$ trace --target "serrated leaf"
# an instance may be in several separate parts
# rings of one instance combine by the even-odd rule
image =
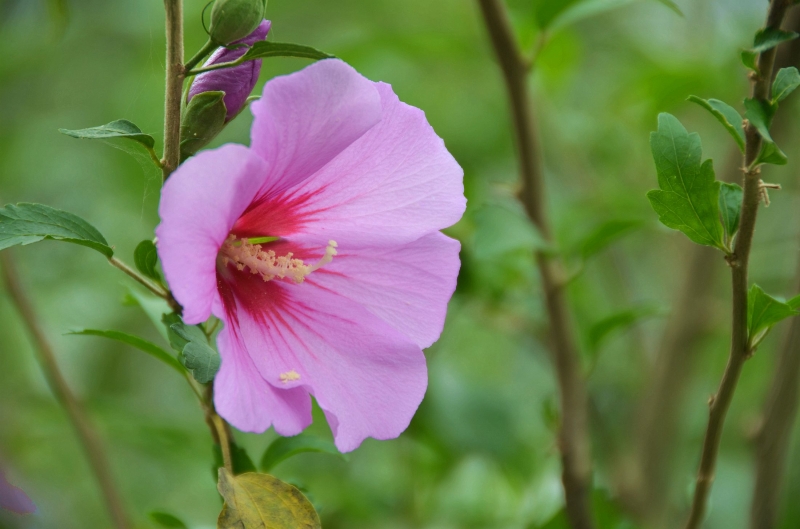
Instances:
[[[790,304],[779,301],[765,293],[758,285],[754,284],[748,291],[748,343],[750,348],[755,347],[763,338],[775,324],[799,313]]]
[[[161,527],[172,529],[188,529],[188,526],[182,521],[173,515],[162,511],[153,511],[148,514],[149,518],[155,523]]]
[[[40,204],[20,203],[16,205],[9,204],[0,210],[0,250],[17,245],[25,245],[47,239],[57,240],[74,243],[94,249],[109,258],[113,256],[113,251],[98,230],[81,218],[70,213]]]
[[[216,524],[219,529],[321,529],[319,517],[308,499],[295,487],[266,474],[248,473],[234,476],[224,468],[220,468],[219,473],[218,490],[226,502]]]
[[[786,98],[789,95],[800,85],[800,73],[796,67],[781,68],[776,76],[775,80],[772,87],[772,103],[774,105]]]
[[[107,139],[120,138],[133,140],[143,145],[149,149],[154,148],[155,142],[153,137],[142,132],[140,128],[130,121],[122,119],[114,121],[105,125],[83,129],[74,130],[66,129],[59,129],[60,133],[79,139]]]
[[[156,269],[156,265],[158,261],[157,251],[154,243],[149,240],[144,240],[137,245],[134,254],[134,264],[139,271],[146,276],[157,281],[161,279],[160,275]]]
[[[757,58],[758,54],[753,51],[748,49],[749,50],[742,50],[740,56],[742,64],[749,69],[757,73],[758,73]]]
[[[775,47],[784,42],[796,39],[800,34],[794,32],[781,30],[774,28],[762,28],[756,34],[754,40],[754,45],[751,51],[758,54]]]
[[[178,315],[171,314],[164,317],[164,324],[168,325],[170,344],[177,350],[181,351],[180,360],[184,367],[189,370],[197,381],[203,384],[212,381],[220,367],[221,361],[218,352],[208,345],[206,337],[202,330],[196,326],[189,326],[179,321],[171,323]]]
[[[717,99],[703,99],[693,95],[687,99],[701,106],[710,112],[726,129],[734,139],[742,152],[744,152],[745,146],[745,139],[742,116],[731,106]]]
[[[742,188],[738,184],[730,183],[722,183],[720,187],[719,204],[720,212],[723,226],[727,235],[728,241],[732,240],[738,229],[740,216],[743,192]]]
[[[579,244],[583,260],[586,260],[600,252],[624,236],[644,225],[640,220],[626,219],[612,219],[601,224],[586,235]]]
[[[264,472],[268,472],[281,462],[293,456],[301,453],[312,452],[325,453],[337,456],[343,458],[347,457],[340,453],[332,442],[313,436],[305,434],[301,434],[293,437],[280,437],[273,441],[264,453],[260,462],[260,469]]]
[[[700,165],[702,153],[701,142],[698,133],[689,134],[679,121],[671,114],[661,113],[658,120],[658,131],[651,133],[650,142],[658,176],[660,190],[652,190],[647,195],[661,222],[668,227],[681,231],[696,243],[717,247],[724,250],[718,205],[719,183],[715,179],[712,163],[710,159]]]
[[[130,334],[118,331],[108,330],[85,329],[67,333],[71,335],[84,335],[99,336],[125,343],[142,351],[160,360],[174,369],[182,375],[186,372],[183,367],[177,359],[166,351],[158,346],[148,341]]]
[[[242,60],[249,60],[274,57],[293,57],[317,60],[332,58],[336,57],[311,47],[288,43],[281,43],[269,41],[259,41],[254,44],[245,54]]]

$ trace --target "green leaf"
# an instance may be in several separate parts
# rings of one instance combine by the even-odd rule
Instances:
[[[83,129],[74,130],[64,129],[59,129],[60,133],[76,138],[83,139],[106,139],[121,138],[133,140],[143,145],[149,149],[153,149],[155,144],[154,138],[147,134],[143,133],[141,129],[132,122],[123,119],[114,121],[105,125]]]
[[[766,294],[758,285],[754,284],[750,289],[748,293],[748,344],[750,348],[754,348],[764,337],[775,324],[787,318],[799,314],[789,303],[781,302]]]
[[[774,143],[769,131],[769,127],[775,112],[775,107],[764,101],[748,98],[744,100],[745,111],[745,118],[749,120],[752,125],[754,125],[764,140],[769,142]]]
[[[772,104],[774,105],[786,98],[789,95],[800,85],[800,73],[796,67],[781,68],[776,76],[775,80],[772,87]]]
[[[760,152],[757,158],[753,163],[754,167],[766,163],[776,165],[785,165],[788,161],[787,157],[777,145],[771,142],[764,141]]]
[[[183,367],[177,359],[166,351],[158,346],[144,339],[123,332],[110,330],[85,329],[67,333],[71,335],[85,335],[98,336],[107,338],[128,344],[160,360],[174,369],[182,375],[186,372]]]
[[[586,260],[602,251],[615,242],[629,233],[641,227],[643,224],[640,220],[626,219],[615,219],[604,222],[588,233],[582,240],[580,244],[582,259]]]
[[[660,190],[652,190],[647,195],[661,222],[668,227],[681,231],[693,241],[699,244],[714,246],[724,250],[718,205],[719,183],[715,179],[712,163],[710,159],[700,165],[702,153],[701,142],[697,133],[689,134],[677,119],[669,114],[661,113],[658,120],[658,131],[651,133],[650,142],[657,171]]]
[[[728,241],[732,240],[738,229],[739,225],[741,206],[742,202],[743,190],[738,184],[730,183],[722,183],[720,188],[719,205],[723,226],[727,235]]]
[[[274,57],[294,57],[318,60],[336,57],[311,47],[288,43],[281,43],[269,41],[259,41],[254,44],[245,54],[242,60],[249,60]]]
[[[658,2],[667,7],[679,16],[684,17],[684,15],[682,11],[676,3],[672,0],[655,0]]]
[[[740,55],[742,64],[749,69],[757,73],[759,72],[757,64],[757,60],[758,54],[751,50],[747,49],[748,50],[742,50]]]
[[[25,245],[47,239],[58,240],[74,243],[94,249],[109,258],[113,256],[113,251],[103,236],[90,224],[76,215],[40,204],[20,203],[16,205],[10,204],[0,209],[0,250],[17,245]]]
[[[260,463],[260,469],[264,472],[268,472],[281,462],[297,454],[308,452],[314,452],[331,454],[343,458],[347,457],[341,454],[332,442],[320,438],[305,434],[301,434],[293,437],[280,437],[273,441],[262,456]]]
[[[144,240],[138,244],[134,252],[134,264],[139,271],[146,276],[157,281],[161,279],[160,275],[156,269],[156,265],[158,261],[157,251],[154,243],[149,240]]]
[[[218,490],[226,502],[217,522],[217,529],[321,529],[319,517],[310,501],[295,487],[266,474],[248,473],[234,476],[224,468],[219,468]]]
[[[587,339],[590,350],[596,353],[599,349],[603,341],[614,331],[627,329],[643,319],[659,314],[660,311],[655,306],[640,306],[623,310],[610,315],[600,320],[591,326],[587,334]]]
[[[249,472],[256,472],[257,470],[252,460],[245,449],[233,442],[230,443],[232,465],[234,474],[237,475]],[[224,462],[221,448],[218,444],[214,444],[213,449],[215,466],[213,468],[213,473],[216,478],[219,467],[224,466]]]
[[[151,511],[148,515],[153,522],[162,527],[170,529],[188,529],[188,526],[178,518],[168,513],[161,511]]]
[[[191,371],[193,376],[198,382],[205,384],[212,381],[218,370],[221,362],[219,354],[212,347],[208,345],[206,337],[202,330],[196,326],[188,326],[181,322],[176,322],[169,325],[171,345],[175,348],[181,350],[180,360],[187,369]],[[166,315],[165,322],[169,321],[171,315]]]
[[[788,305],[793,309],[798,310],[796,309],[800,309],[800,295],[798,295],[788,300],[786,303]]]
[[[765,101],[748,98],[744,102],[746,111],[745,116],[750,122],[757,129],[763,140],[761,151],[756,159],[753,163],[754,166],[764,163],[768,163],[776,165],[785,165],[787,162],[787,157],[775,143],[770,134],[769,129],[777,106]]]
[[[133,287],[127,286],[127,292],[123,300],[124,304],[138,306],[151,321],[156,329],[161,335],[165,341],[169,342],[168,331],[162,321],[165,315],[172,313],[172,310],[164,299]]]
[[[745,146],[745,140],[743,124],[743,119],[739,113],[732,107],[717,99],[703,99],[693,95],[687,99],[701,106],[710,112],[726,129],[734,139],[742,152],[744,152]]]
[[[775,47],[784,42],[796,39],[800,34],[793,32],[789,32],[774,28],[762,28],[756,34],[754,40],[754,45],[751,51],[758,54]]]

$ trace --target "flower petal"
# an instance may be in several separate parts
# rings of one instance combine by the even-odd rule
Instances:
[[[290,191],[291,197],[310,197],[300,205],[296,214],[304,219],[302,232],[336,240],[342,248],[364,246],[408,243],[434,231],[450,226],[460,219],[466,206],[463,185],[463,171],[430,126],[421,110],[400,102],[388,84],[377,83],[383,107],[382,120],[312,177]]]
[[[235,293],[238,323],[237,330],[246,349],[261,375],[271,384],[280,388],[304,388],[313,394],[329,419],[337,447],[344,452],[353,450],[367,437],[382,439],[395,438],[406,429],[424,395],[427,384],[426,362],[421,349],[402,334],[355,302],[308,283],[297,285],[273,281],[265,283],[258,277],[245,272],[238,275],[232,286]]]
[[[232,227],[251,202],[266,175],[266,163],[242,145],[229,144],[215,150],[205,151],[189,159],[174,172],[163,188],[159,211],[161,222],[156,229],[158,251],[166,278],[175,297],[184,307],[183,319],[187,324],[195,324],[206,320],[217,297],[216,270],[217,253]]]
[[[17,514],[30,514],[36,512],[36,506],[24,491],[10,483],[6,478],[2,470],[0,470],[0,509],[8,510]]]
[[[342,247],[332,262],[309,276],[307,281],[337,293],[364,306],[368,310],[401,332],[422,348],[427,348],[439,338],[444,324],[448,303],[455,289],[460,265],[459,257],[460,243],[437,231],[407,245],[351,251]]]
[[[272,79],[265,86],[262,98],[250,105],[255,118],[251,131],[251,148],[270,163],[270,174],[263,193],[278,192],[298,184],[322,167],[381,120],[381,101],[373,83],[359,74],[351,67],[340,60],[328,59],[313,64],[296,73]]]
[[[234,426],[242,431],[261,433],[273,425],[277,433],[284,436],[297,435],[312,423],[311,398],[304,388],[279,389],[266,382],[259,373],[236,333],[228,323],[218,335],[218,345],[222,358],[221,367],[214,380],[214,402],[218,413]]]

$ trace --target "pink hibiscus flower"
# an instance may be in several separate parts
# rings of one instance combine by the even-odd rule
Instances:
[[[389,85],[367,80],[341,60],[322,60],[292,75],[275,78],[266,84],[262,99],[252,104],[251,148],[230,144],[192,157],[172,175],[163,189],[158,229],[158,249],[169,285],[184,309],[184,321],[196,325],[213,314],[225,322],[217,343],[223,362],[213,384],[217,412],[242,431],[262,432],[272,425],[280,435],[296,435],[311,423],[311,394],[325,413],[340,451],[352,451],[367,437],[386,439],[397,437],[408,425],[428,386],[424,349],[439,338],[459,269],[460,244],[437,231],[458,222],[464,210],[463,172],[427,122],[422,111],[400,102]]]

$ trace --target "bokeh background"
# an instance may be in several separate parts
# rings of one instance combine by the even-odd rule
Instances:
[[[737,179],[737,151],[729,136],[704,110],[684,100],[691,94],[739,103],[750,87],[737,55],[764,21],[764,0],[677,0],[684,18],[654,0],[583,0],[608,10],[553,31],[531,83],[540,131],[550,210],[561,250],[575,276],[567,289],[589,379],[597,506],[603,528],[645,528],[635,506],[650,479],[657,480],[667,520],[679,520],[687,508],[710,396],[715,389],[728,355],[729,298],[726,264],[713,250],[696,249],[682,236],[659,225],[644,195],[657,184],[647,138],[660,111],[672,112],[703,138],[704,156],[714,158],[719,179]],[[517,178],[505,93],[475,2],[466,0],[270,0],[271,39],[312,45],[343,58],[370,79],[390,82],[402,100],[421,108],[464,169],[468,209],[462,221],[448,232],[462,241],[462,271],[442,338],[427,351],[431,380],[425,400],[407,432],[392,442],[368,440],[345,460],[326,454],[303,454],[278,465],[273,473],[306,489],[320,511],[325,529],[553,529],[563,527],[558,455],[554,438],[557,411],[553,373],[544,344],[546,327],[532,251],[541,244],[514,197]],[[161,141],[163,103],[163,5],[159,0],[0,0],[0,200],[40,202],[76,213],[92,222],[129,262],[136,243],[153,235],[161,177],[134,148],[60,136],[56,129],[94,126],[125,117]],[[155,509],[170,511],[196,529],[214,527],[221,504],[213,479],[211,441],[201,413],[185,383],[154,359],[114,342],[64,334],[79,328],[118,329],[159,342],[162,338],[139,308],[123,302],[132,284],[96,254],[76,246],[47,242],[12,250],[70,384],[84,402],[107,447],[115,475],[138,528],[154,527],[146,514]],[[110,526],[97,489],[68,422],[45,384],[20,321],[5,292],[0,289],[0,461],[13,482],[27,491],[40,510],[24,519],[0,512],[0,527],[81,529]],[[753,485],[753,441],[787,325],[779,325],[748,363],[727,423],[707,528],[745,528]],[[750,277],[773,295],[795,295],[798,254],[797,108],[788,99],[775,137],[790,157],[789,166],[766,169],[764,178],[783,186],[759,217]],[[657,373],[657,355],[672,347],[682,360],[666,394],[678,419],[655,416],[646,403]],[[521,43],[531,50],[547,7],[576,0],[515,0],[509,3]],[[800,527],[800,483],[800,462],[795,454],[789,460],[780,527]],[[205,0],[186,0],[186,54],[192,54],[206,39],[200,22]],[[304,67],[303,59],[266,59],[258,89],[268,78]],[[251,116],[245,111],[214,143],[247,142]],[[275,435],[236,434],[237,441],[257,460]],[[641,444],[662,441],[641,473]],[[330,431],[318,412],[309,432],[330,439]],[[675,345],[676,321],[692,326]]]

